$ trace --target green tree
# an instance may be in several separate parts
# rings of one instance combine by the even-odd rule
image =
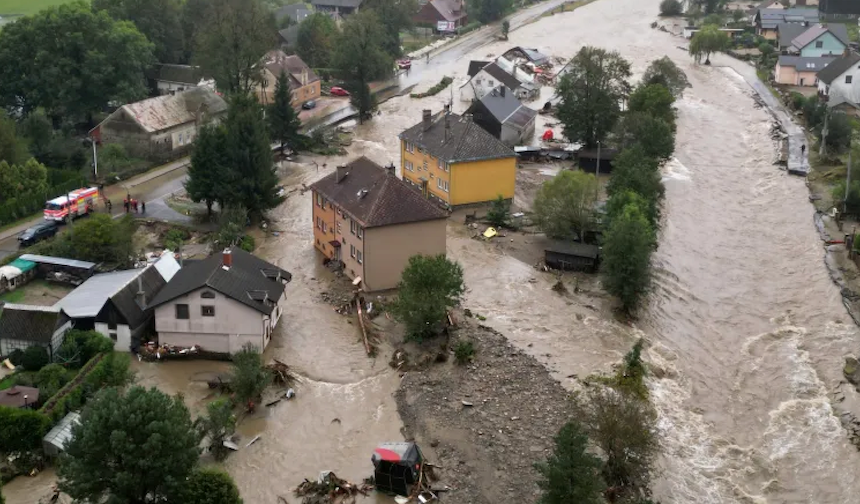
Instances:
[[[362,119],[368,116],[373,107],[373,101],[368,88],[369,82],[389,76],[393,67],[394,58],[386,52],[382,42],[384,38],[379,20],[376,14],[370,10],[363,10],[357,14],[351,16],[342,24],[342,32],[335,46],[332,63],[340,78],[344,80],[349,91],[356,96],[352,97]]]
[[[568,239],[582,239],[584,232],[589,230],[595,222],[595,206],[598,194],[598,182],[595,176],[581,171],[563,170],[555,177],[543,183],[536,196],[534,204],[534,214],[538,225],[545,234],[551,238]]]
[[[642,85],[647,86],[655,84],[662,84],[670,91],[675,98],[682,96],[684,90],[690,86],[689,82],[686,75],[668,56],[664,57],[651,62],[644,73],[642,79]]]
[[[671,126],[661,119],[643,112],[628,112],[620,121],[615,131],[615,139],[617,146],[623,149],[639,146],[643,155],[662,162],[671,159],[675,146],[675,134]],[[615,160],[612,165],[615,166]]]
[[[50,359],[46,348],[39,345],[33,345],[24,350],[22,363],[22,367],[27,371],[39,371],[49,363]]]
[[[226,440],[234,433],[236,425],[236,418],[232,410],[232,405],[227,399],[217,399],[207,405],[207,415],[199,417],[194,423],[203,438],[208,438],[211,452],[217,461],[224,459],[228,453],[227,448],[223,446],[223,442]]]
[[[124,393],[116,388],[104,388],[88,402],[81,415],[81,423],[72,428],[72,439],[68,441],[61,456],[58,471],[60,489],[75,499],[91,502],[121,502],[136,504],[164,501],[175,495],[183,486],[199,458],[199,436],[193,426],[189,412],[180,397],[171,397],[157,390],[134,386]]]
[[[277,193],[278,178],[273,161],[270,141],[261,105],[252,96],[237,94],[232,97],[225,123],[226,133],[226,156],[224,160],[228,169],[224,184],[222,184],[224,205],[240,206],[248,211],[251,218],[259,218],[266,211],[280,204],[283,200]]]
[[[26,140],[19,137],[15,122],[2,111],[0,111],[0,161],[4,161],[11,165],[18,165],[26,162],[29,157]]]
[[[668,88],[661,84],[652,84],[645,86],[640,86],[630,95],[628,103],[628,112],[642,112],[663,120],[674,130],[675,124],[676,112],[674,108],[674,97]]]
[[[63,342],[54,357],[55,362],[71,368],[78,368],[100,353],[107,353],[113,351],[114,345],[112,340],[100,333],[93,330],[86,331],[77,329],[72,329],[67,333]]]
[[[537,504],[603,504],[605,501],[602,494],[605,486],[601,473],[603,462],[597,457],[588,452],[589,440],[582,427],[577,421],[568,421],[554,438],[554,451],[545,462],[535,464],[535,468],[542,478],[537,482],[542,492]]]
[[[312,68],[327,68],[331,62],[333,49],[335,45],[338,34],[337,26],[330,15],[320,12],[316,12],[304,19],[299,26],[297,38],[297,51],[301,58]]]
[[[42,106],[52,118],[65,117],[75,120],[85,119],[92,124],[91,115],[105,108],[111,103],[128,103],[147,96],[143,72],[153,61],[153,45],[130,22],[113,20],[105,11],[93,12],[88,2],[79,1],[55,7],[51,7],[7,25],[0,33],[0,101],[5,108],[26,114]]]
[[[634,310],[648,291],[651,276],[650,267],[650,259],[655,243],[655,234],[644,210],[633,204],[627,204],[619,215],[612,217],[610,226],[605,233],[601,264],[602,282],[607,292],[619,298],[624,309],[629,313]]]
[[[182,5],[180,0],[93,0],[93,10],[106,10],[115,20],[130,20],[145,37],[154,44],[154,55],[161,63],[181,63],[185,60],[184,36],[181,21]]]
[[[643,207],[639,207],[645,214],[652,229],[656,229],[660,215],[660,208],[665,192],[659,171],[659,164],[655,159],[648,156],[642,146],[638,145],[631,148],[625,149],[613,160],[613,172],[606,189],[607,193],[610,198],[616,195],[631,191],[641,196],[647,204]],[[620,214],[610,215],[610,221],[616,216]]]
[[[208,125],[201,128],[194,143],[191,158],[191,163],[188,169],[188,177],[183,184],[193,202],[205,202],[208,216],[212,217],[212,208],[215,202],[223,205],[227,191],[226,186],[229,168],[227,164],[227,129],[222,125]]]
[[[584,143],[589,147],[595,147],[598,141],[603,141],[612,130],[620,115],[620,104],[627,96],[630,90],[628,80],[631,75],[630,64],[617,53],[594,47],[586,46],[581,49],[568,64],[569,71],[562,76],[557,92],[561,99],[557,115],[563,126],[565,135],[571,141]]]
[[[95,262],[110,262],[124,266],[130,263],[135,253],[135,246],[133,238],[134,230],[134,220],[129,214],[122,219],[114,220],[108,214],[96,213],[85,219],[77,221],[68,233],[64,233],[54,242],[55,252],[66,257]]]
[[[38,195],[44,196],[47,189],[47,168],[31,158],[22,165],[10,165],[4,161],[0,161],[0,202],[23,196]]]
[[[41,449],[42,438],[50,428],[51,424],[50,419],[45,415],[30,409],[22,409],[0,406],[0,444],[3,454],[16,454]]]
[[[464,290],[463,273],[462,267],[458,263],[448,260],[444,254],[433,256],[412,256],[402,274],[398,295],[392,307],[392,311],[396,318],[406,326],[407,337],[419,341],[438,334],[446,317],[448,309],[457,305]]]
[[[36,382],[40,391],[40,395],[46,399],[53,396],[69,381],[70,377],[69,371],[59,364],[48,364],[39,370],[36,377]]]
[[[513,5],[512,0],[468,0],[468,11],[470,16],[484,24],[490,23],[503,17],[506,13],[512,9]]]
[[[99,166],[100,171],[105,174],[120,173],[128,168],[132,161],[123,145],[118,143],[106,143],[101,146],[98,156]]]
[[[230,386],[238,403],[245,405],[250,411],[255,408],[254,401],[258,400],[272,379],[271,373],[264,367],[258,347],[248,343],[237,353],[232,358],[232,369],[230,375]]]
[[[847,152],[850,147],[853,129],[850,120],[846,114],[838,112],[831,112],[827,125],[825,148],[825,154],[841,154]],[[817,132],[819,139],[822,137],[823,128]]]
[[[663,0],[660,4],[660,15],[669,17],[674,16],[680,16],[683,12],[683,6],[679,0]]]
[[[648,496],[650,479],[660,449],[656,425],[656,414],[649,403],[638,398],[613,389],[602,387],[589,387],[584,394],[575,398],[574,407],[574,417],[580,422],[591,441],[600,448],[604,456],[603,478],[607,485],[633,501],[620,500],[624,502],[634,502],[642,496]]]
[[[487,215],[487,219],[491,225],[498,227],[502,227],[507,225],[510,215],[510,202],[504,199],[502,195],[500,195],[492,202]]]
[[[746,15],[743,10],[739,9],[734,9],[731,13],[732,19],[735,24],[741,23],[744,19]]]
[[[703,56],[705,60],[704,65],[710,65],[709,58],[711,54],[724,51],[729,47],[730,43],[729,37],[726,33],[721,31],[715,25],[706,25],[693,36],[689,46],[689,53],[694,59],[696,63],[701,63]]]
[[[203,20],[196,30],[195,51],[195,58],[206,74],[214,78],[219,89],[229,94],[249,94],[260,80],[260,60],[275,44],[276,25],[273,12],[259,0],[212,0],[205,8]]]
[[[391,56],[395,58],[403,55],[400,40],[400,33],[412,27],[412,17],[418,10],[419,6],[416,0],[365,0],[361,6],[361,10],[371,10],[376,14],[381,24],[383,37],[382,44],[383,49]]]
[[[268,106],[266,116],[268,123],[271,138],[279,142],[282,153],[285,145],[291,145],[293,148],[300,137],[301,122],[292,104],[292,97],[288,77],[282,70],[275,85],[273,103]]]
[[[220,246],[227,247],[239,245],[245,235],[245,230],[248,219],[248,211],[240,206],[228,206],[222,208],[219,218],[219,228],[217,234],[217,242]]]
[[[212,467],[194,468],[187,482],[183,485],[180,502],[184,504],[244,504],[240,497],[239,492],[232,478],[225,471]]]

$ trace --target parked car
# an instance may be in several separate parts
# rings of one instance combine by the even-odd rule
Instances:
[[[350,96],[350,93],[346,90],[340,87],[335,87],[330,88],[330,93],[334,96]]]
[[[302,104],[302,108],[306,110],[310,110],[316,107],[316,102],[313,100],[308,100]]]
[[[402,59],[397,61],[397,65],[399,69],[410,69],[411,67],[412,61],[409,59]]]
[[[29,246],[48,238],[55,236],[58,230],[58,226],[56,222],[52,221],[45,221],[27,229],[18,236],[19,246],[24,247]]]

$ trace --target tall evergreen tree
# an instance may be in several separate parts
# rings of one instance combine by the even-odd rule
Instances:
[[[225,164],[227,155],[226,146],[227,131],[223,125],[210,125],[201,129],[195,142],[191,157],[191,164],[188,170],[188,178],[184,184],[190,198],[195,202],[205,202],[208,214],[211,218],[213,203],[224,204],[224,187],[228,173],[228,168]]]
[[[301,127],[301,122],[292,104],[292,97],[287,74],[282,71],[278,78],[275,86],[273,103],[269,105],[267,112],[267,116],[270,134],[272,139],[280,142],[280,148],[282,152],[285,144],[294,143],[299,137],[299,131]]]
[[[353,98],[353,104],[358,107],[361,119],[365,117],[373,110],[373,101],[368,84],[373,81],[388,76],[393,69],[394,57],[387,53],[382,44],[384,39],[378,16],[371,10],[365,10],[348,18],[343,24],[342,32],[333,55],[333,65],[338,71],[339,76],[346,82],[350,92],[359,96]]]
[[[589,440],[582,427],[577,421],[570,421],[562,427],[554,439],[555,447],[553,452],[544,463],[535,464],[535,468],[542,478],[537,483],[543,492],[537,504],[601,504],[605,502],[602,495],[605,484],[601,475],[603,463],[598,457],[587,452]]]
[[[650,259],[655,243],[655,234],[644,210],[634,203],[626,205],[620,215],[612,217],[611,224],[604,237],[603,258],[601,266],[602,282],[608,292],[618,297],[625,311],[633,312],[647,292],[650,284]]]
[[[231,98],[227,118],[225,122],[226,134],[226,159],[229,164],[229,175],[224,179],[228,182],[224,192],[224,203],[238,205],[247,209],[251,218],[260,218],[263,212],[278,205],[283,199],[277,195],[278,178],[275,169],[271,149],[271,143],[263,116],[262,108],[253,96],[242,94],[237,94]]]

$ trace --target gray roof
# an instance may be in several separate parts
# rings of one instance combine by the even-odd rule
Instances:
[[[201,288],[207,287],[264,314],[271,314],[275,305],[252,297],[254,291],[265,292],[269,300],[275,303],[279,301],[285,290],[283,282],[277,280],[278,276],[288,282],[293,278],[290,273],[237,247],[231,247],[230,251],[232,256],[232,266],[226,270],[223,266],[223,253],[217,253],[203,260],[190,264],[186,264],[146,307],[155,307]]]
[[[281,7],[275,11],[275,18],[279,21],[286,17],[290,18],[296,22],[300,22],[313,13],[312,7],[310,7],[303,3],[299,3],[295,4],[287,5]]]
[[[792,46],[799,51],[829,31],[831,33],[847,47],[848,41],[848,35],[847,30],[844,25],[837,24],[827,25],[818,24],[808,29],[792,40]]]
[[[278,32],[283,41],[289,46],[297,46],[297,40],[300,27],[298,24],[295,24],[283,29]]]
[[[792,23],[779,23],[777,27],[780,48],[785,48],[791,46],[794,39],[809,29],[808,27],[802,24]]]
[[[429,2],[446,21],[456,21],[466,16],[466,12],[463,5],[460,0],[429,0]]]
[[[10,339],[43,343],[51,343],[54,334],[68,319],[63,311],[56,307],[37,306],[7,303],[0,308],[0,339]]]
[[[198,118],[198,112],[205,107],[210,115],[217,115],[227,110],[227,102],[215,92],[203,87],[194,87],[185,91],[174,94],[155,97],[124,105],[105,119],[100,125],[112,120],[122,111],[148,133],[158,132],[181,125],[195,122]]]
[[[756,18],[760,23],[762,28],[767,28],[774,29],[781,23],[790,23],[817,22],[819,18],[818,10],[814,8],[791,8],[787,9],[762,9],[758,11]]]
[[[202,72],[199,67],[195,66],[171,64],[158,64],[157,73],[154,78],[159,81],[187,84],[191,86],[196,86],[202,79]]]
[[[468,71],[467,73],[470,78],[473,77],[482,69],[490,63],[490,61],[486,61],[472,60],[469,64]]]
[[[63,266],[90,270],[95,268],[96,264],[89,262],[71,259],[29,254],[21,254],[20,259],[42,264],[48,264],[58,266]]]
[[[385,169],[364,156],[353,161],[346,166],[348,170],[347,175],[338,182],[335,172],[312,184],[312,189],[322,194],[329,200],[356,219],[366,228],[412,223],[447,218],[447,213]]]
[[[810,71],[819,72],[836,59],[834,56],[814,57],[805,57],[790,55],[779,55],[778,64],[783,67],[790,67],[795,68],[801,71]]]
[[[556,240],[551,240],[544,249],[547,251],[563,254],[594,259],[598,257],[600,248],[596,246],[577,242],[572,242]]]
[[[537,115],[537,112],[523,105],[516,97],[512,91],[503,92],[505,87],[501,86],[482,97],[480,101],[493,117],[497,120],[499,124],[511,124],[518,127],[523,127]]]
[[[413,143],[417,146],[426,150],[433,156],[438,158],[445,162],[458,162],[513,157],[517,157],[515,152],[471,120],[451,112],[446,120],[443,113],[426,130],[422,120],[399,135],[400,139]],[[446,122],[450,127],[446,129]]]
[[[16,408],[22,408],[26,406],[31,406],[39,402],[40,393],[39,388],[15,385],[7,389],[0,391],[0,406]]]
[[[336,7],[341,8],[345,7],[350,8],[358,8],[361,4],[363,0],[311,0],[311,4],[315,6],[330,7]]]
[[[860,55],[852,52],[846,56],[839,57],[832,62],[817,74],[817,78],[822,82],[829,85],[840,76],[853,66],[860,63]]]
[[[141,274],[144,269],[132,269],[94,275],[65,297],[57,302],[54,306],[63,309],[72,319],[95,317],[101,310],[109,298],[115,294]]]
[[[158,270],[153,265],[146,268],[137,276],[109,297],[107,303],[112,305],[115,309],[125,320],[129,327],[136,328],[142,325],[148,318],[145,302],[148,299],[153,299],[167,283]],[[143,292],[144,298],[143,303],[138,299],[138,292]]]
[[[507,72],[495,62],[485,66],[482,70],[486,72],[497,80],[502,84],[506,86],[510,89],[515,90],[519,88],[523,85],[522,82],[513,75]]]
[[[43,437],[43,442],[51,445],[59,451],[63,450],[65,446],[72,438],[72,430],[73,426],[80,423],[80,414],[76,412],[70,412]]]
[[[507,51],[504,55],[505,57],[510,56],[519,55],[538,65],[544,64],[549,61],[549,57],[540,52],[534,48],[529,48],[521,46],[517,46]]]

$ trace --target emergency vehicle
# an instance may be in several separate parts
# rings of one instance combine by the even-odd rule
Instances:
[[[44,211],[44,219],[62,222],[66,220],[71,212],[71,217],[74,218],[89,214],[94,208],[95,200],[98,196],[98,188],[92,187],[90,188],[83,188],[72,191],[67,194],[48,201]]]

